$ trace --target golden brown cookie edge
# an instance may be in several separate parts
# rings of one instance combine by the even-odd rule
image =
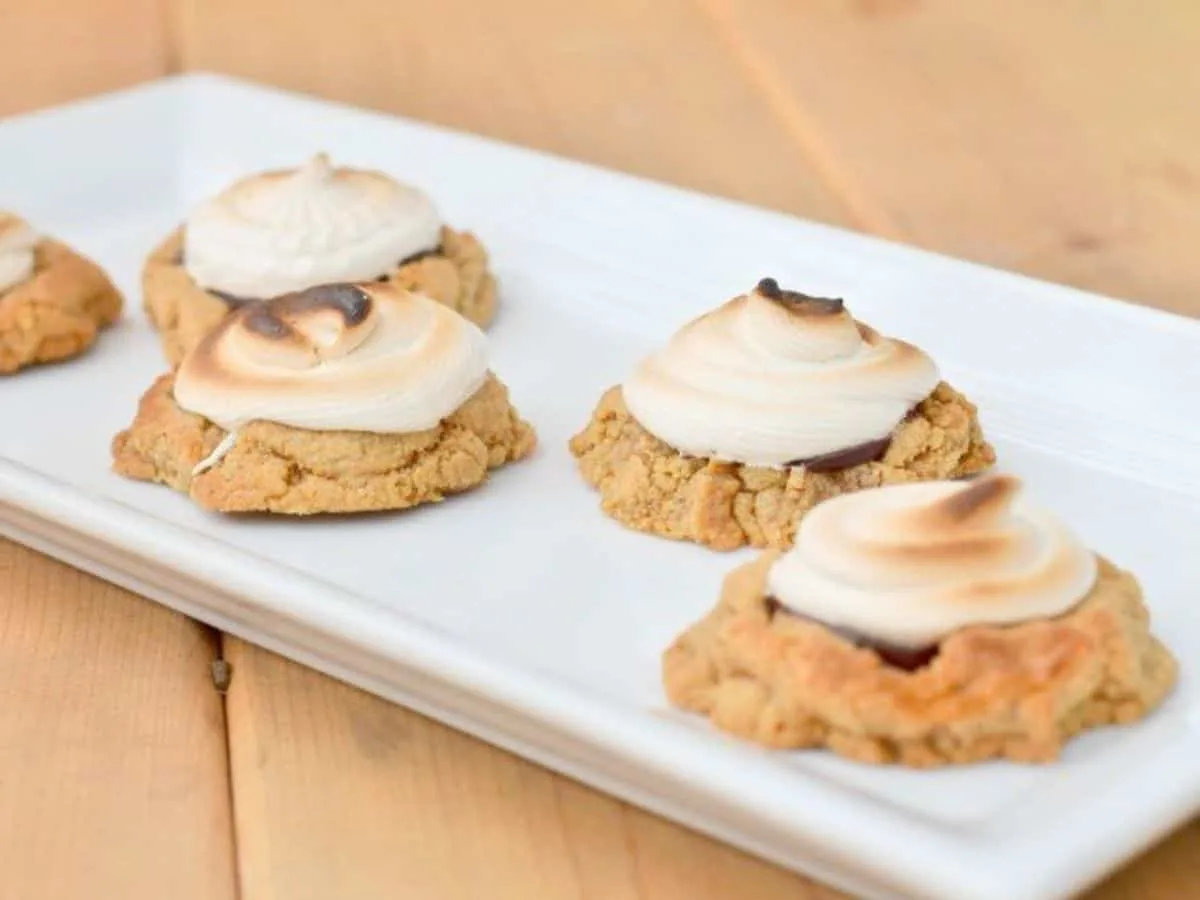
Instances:
[[[182,410],[171,395],[174,374],[161,375],[142,397],[133,423],[112,440],[113,470],[128,477],[165,484],[187,494],[202,507],[219,512],[267,512],[296,515],[397,510],[434,502],[483,484],[491,470],[528,457],[536,447],[536,433],[511,404],[506,386],[494,375],[462,406],[433,430],[409,435],[380,435],[361,432],[312,432],[268,422],[253,422],[241,429],[232,450],[213,467],[193,477],[192,470],[225,439],[227,432],[200,416]],[[341,480],[337,475],[338,460],[351,467]],[[418,484],[404,481],[406,476],[425,480]],[[397,462],[390,470],[385,461],[390,459]],[[381,458],[386,463],[369,468]]]
[[[651,434],[627,411],[619,385],[609,389],[600,399],[587,426],[571,439],[569,446],[585,481],[600,492],[602,510],[627,527],[662,537],[696,542],[716,550],[733,550],[744,546],[789,548],[801,516],[821,502],[846,492],[896,483],[965,477],[986,470],[995,462],[995,452],[984,438],[975,406],[943,381],[917,408],[915,415],[901,424],[884,459],[830,472],[808,472],[801,468],[772,469],[684,456]]]

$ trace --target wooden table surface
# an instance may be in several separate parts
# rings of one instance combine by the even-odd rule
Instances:
[[[0,7],[0,114],[28,109],[183,69],[215,69],[471,130],[1181,312],[1200,315],[1200,7],[1191,0],[1060,0],[585,0],[445,0],[337,0],[61,0],[44,4],[12,1]],[[0,542],[0,900],[95,897],[128,900],[371,900],[375,898],[673,900],[737,897],[831,900],[845,895],[763,863],[10,543]],[[1093,890],[1089,900],[1181,900],[1200,896],[1200,824],[1194,821]],[[214,690],[209,664],[222,657],[234,666],[228,695]]]

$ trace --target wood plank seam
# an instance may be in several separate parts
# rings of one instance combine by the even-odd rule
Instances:
[[[241,843],[238,838],[238,825],[236,803],[236,787],[234,782],[232,737],[229,710],[229,689],[236,674],[227,658],[226,647],[229,637],[226,633],[217,631],[215,643],[216,658],[213,662],[212,670],[214,678],[213,688],[219,695],[223,734],[224,768],[228,807],[230,811],[229,828],[233,874],[233,900],[241,900],[244,892],[242,874]],[[224,663],[225,667],[223,684],[218,681],[216,663]]]

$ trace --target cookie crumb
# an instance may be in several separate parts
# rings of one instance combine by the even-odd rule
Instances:
[[[223,659],[212,660],[210,667],[210,676],[215,689],[222,694],[226,694],[230,687],[233,675],[233,668],[231,664]]]

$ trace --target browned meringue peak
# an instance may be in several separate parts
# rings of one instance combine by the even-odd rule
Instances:
[[[284,368],[310,368],[325,360],[337,359],[352,351],[362,343],[377,325],[380,314],[378,305],[366,291],[354,285],[340,284],[322,286],[282,296],[270,303],[252,304],[242,313],[241,326],[224,338],[225,352],[235,352],[239,341],[250,341],[254,346],[248,349],[259,359]]]
[[[184,265],[199,286],[237,298],[265,298],[326,283],[368,281],[385,273],[410,256],[437,248],[441,238],[441,221],[431,199],[420,189],[400,183],[383,172],[335,166],[323,152],[296,169],[258,173],[237,181],[220,194],[199,205],[189,216],[185,230]]]
[[[684,326],[666,345],[642,361],[623,386],[624,399],[631,413],[647,430],[682,453],[777,468],[796,460],[817,458],[888,437],[912,407],[929,395],[939,382],[939,371],[926,354],[909,344],[884,337],[855,321],[840,300],[813,297],[781,289],[774,279],[762,279],[753,291],[735,298]]]
[[[181,407],[201,415],[231,431],[250,420],[265,420],[307,429],[407,433],[431,428],[459,407],[483,384],[488,370],[486,338],[475,325],[429,298],[386,283],[324,285],[239,308],[185,358],[176,376],[175,397]]]
[[[936,482],[886,487],[840,496],[817,507],[800,523],[794,548],[775,563],[768,576],[769,591],[785,608],[873,641],[905,647],[928,647],[955,630],[974,624],[1009,624],[1060,615],[1085,597],[1095,581],[1097,566],[1095,558],[1053,514],[1023,500],[1020,482],[1011,475],[993,475],[970,482]]]
[[[782,289],[775,278],[764,278],[759,281],[754,290],[757,294],[778,304],[791,314],[809,317],[821,318],[839,315],[845,311],[844,301],[840,298],[826,298],[808,295],[798,291]]]

